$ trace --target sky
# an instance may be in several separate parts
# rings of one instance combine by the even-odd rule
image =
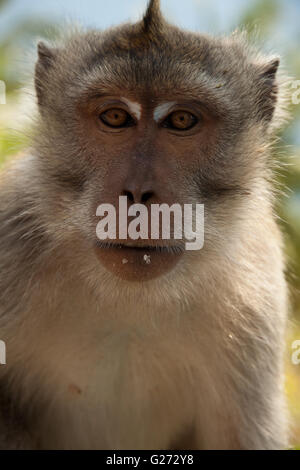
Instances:
[[[147,0],[17,0],[12,0],[3,11],[0,18],[0,31],[4,31],[26,16],[35,19],[46,18],[50,20],[60,20],[65,19],[78,20],[86,26],[106,27],[130,19],[138,18],[145,9]],[[161,0],[162,11],[171,19],[181,26],[196,30],[200,29],[213,32],[217,29],[225,30],[236,25],[241,13],[246,10],[253,1],[243,0]],[[300,12],[300,0],[278,0],[279,4],[284,5],[285,16],[289,27],[298,28]]]
[[[30,16],[33,20],[35,18],[60,19],[65,18],[73,20],[78,20],[82,23],[89,26],[106,27],[130,19],[134,19],[139,17],[145,9],[146,4],[146,0],[42,0],[12,0],[1,15],[0,22],[0,30],[8,28],[14,23],[26,16]],[[231,22],[237,21],[240,12],[247,7],[247,0],[215,0],[211,1],[203,0],[161,0],[161,6],[162,10],[171,19],[175,19],[177,23],[181,26],[193,29],[198,29],[201,24],[206,25],[216,23],[221,23],[221,27],[225,27]],[[203,10],[201,15],[201,6]]]
[[[10,0],[1,11],[0,18],[0,38],[21,21],[28,17],[31,21],[44,20],[58,22],[78,22],[84,26],[104,28],[125,21],[138,19],[145,10],[147,0]],[[161,0],[161,7],[163,12],[169,20],[182,27],[197,31],[213,33],[223,33],[234,29],[239,23],[241,16],[254,3],[260,0],[210,0]],[[281,6],[277,27],[270,34],[270,42],[279,52],[284,52],[284,45],[295,38],[299,39],[300,0],[273,0]]]

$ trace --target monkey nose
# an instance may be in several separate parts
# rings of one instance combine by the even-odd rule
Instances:
[[[123,190],[121,195],[123,196],[127,196],[129,202],[133,204],[146,204],[150,202],[150,200],[152,200],[154,196],[154,191],[148,187],[146,188],[141,187],[132,185],[130,187],[126,186],[126,189]]]

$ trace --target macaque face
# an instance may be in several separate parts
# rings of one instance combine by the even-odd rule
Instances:
[[[183,240],[163,239],[161,232],[159,239],[151,240],[151,223],[150,210],[152,204],[181,205],[194,202],[198,199],[190,190],[191,177],[200,165],[204,165],[208,154],[204,151],[214,142],[218,126],[218,119],[209,113],[202,103],[191,96],[171,93],[159,96],[151,93],[129,93],[124,90],[106,90],[102,93],[87,98],[78,105],[78,133],[81,137],[81,145],[89,149],[88,160],[102,178],[92,206],[92,217],[96,214],[97,206],[102,203],[111,204],[116,208],[118,230],[119,226],[119,196],[127,196],[128,205],[143,204],[149,209],[148,226],[148,238],[136,240],[115,238],[102,241],[97,240],[95,231],[95,253],[100,262],[108,269],[123,279],[136,281],[147,280],[160,276],[174,268],[184,255],[185,251]]]
[[[170,28],[154,41],[126,25],[124,29],[105,35],[82,36],[64,50],[49,50],[43,46],[39,49],[39,60],[36,71],[36,87],[42,116],[52,155],[44,158],[42,164],[47,166],[44,174],[62,195],[53,203],[58,205],[58,210],[54,210],[56,219],[63,213],[62,228],[67,217],[85,238],[86,248],[90,247],[101,266],[125,280],[142,281],[158,278],[173,270],[186,260],[196,259],[196,254],[185,251],[184,240],[150,237],[152,220],[148,219],[148,235],[141,240],[119,237],[120,222],[119,197],[126,197],[129,207],[140,203],[149,209],[154,205],[203,204],[205,209],[204,244],[201,254],[210,249],[221,249],[220,237],[229,240],[239,212],[239,204],[244,204],[251,192],[255,178],[260,177],[264,163],[259,160],[267,124],[272,115],[276,91],[274,79],[278,63],[252,64],[236,44],[212,41],[202,36],[192,36]],[[114,206],[116,213],[116,237],[99,240],[97,233],[98,222],[97,209],[102,203]],[[172,218],[170,231],[174,230]]]

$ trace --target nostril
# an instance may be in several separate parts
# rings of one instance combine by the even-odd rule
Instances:
[[[134,197],[131,191],[128,191],[124,190],[122,194],[122,195],[127,197],[130,202],[134,203]]]
[[[132,203],[137,203],[146,204],[154,195],[155,194],[151,191],[146,191],[142,193],[136,192],[136,193],[129,190],[124,190],[122,193],[122,195],[127,197],[129,202]]]
[[[145,204],[147,201],[153,197],[153,192],[149,192],[151,191],[147,192],[146,192],[141,195],[141,203]]]

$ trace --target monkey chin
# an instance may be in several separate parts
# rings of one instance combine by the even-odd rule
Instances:
[[[95,250],[97,258],[105,268],[118,277],[125,281],[138,282],[145,282],[159,277],[171,271],[176,265],[184,253],[183,247],[173,246],[136,246],[125,244],[106,243],[102,242],[96,242]]]

